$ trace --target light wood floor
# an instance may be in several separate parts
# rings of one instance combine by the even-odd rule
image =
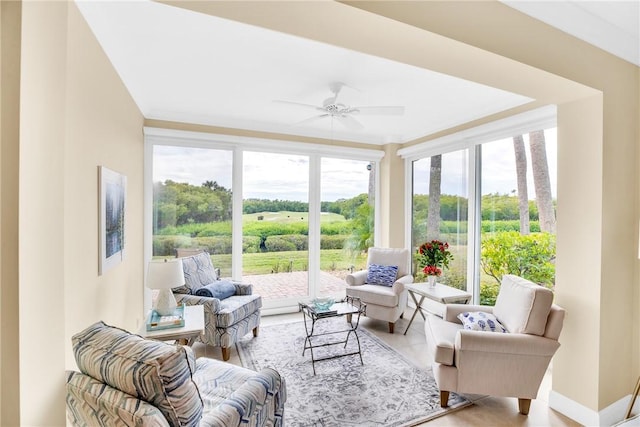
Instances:
[[[517,399],[482,396],[465,396],[473,401],[473,405],[420,425],[425,426],[574,426],[581,425],[548,407],[548,397],[551,386],[551,372],[548,371],[539,390],[538,398],[532,401],[529,416],[524,416],[518,413]],[[426,368],[432,364],[427,351],[424,334],[424,320],[418,315],[405,336],[403,334],[413,311],[408,308],[405,316],[396,323],[394,334],[388,334],[387,323],[367,318],[361,319],[360,326],[375,334],[406,357],[413,361],[417,366]],[[261,325],[284,323],[302,320],[302,315],[298,313],[272,316],[264,316],[261,321]],[[222,360],[220,348],[205,346],[200,343],[195,343],[194,348],[197,357],[204,356]],[[232,348],[229,362],[237,365],[241,365],[236,349]]]

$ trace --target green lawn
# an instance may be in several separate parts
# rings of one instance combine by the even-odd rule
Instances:
[[[282,272],[286,272],[291,267],[293,271],[308,271],[308,251],[284,251],[282,252],[251,253],[243,254],[243,273],[248,275],[261,274],[270,274],[275,271]],[[355,259],[351,259],[346,251],[339,250],[321,250],[321,270],[329,271],[332,270],[348,270],[352,264],[356,269],[363,268],[366,263],[366,254],[359,254]],[[212,255],[211,258],[215,266],[221,268],[223,276],[229,276],[231,268],[231,254],[224,254],[222,255]]]
[[[279,212],[263,212],[251,214],[243,214],[243,223],[254,222],[294,223],[303,223],[308,222],[308,212],[299,212],[281,211]],[[346,221],[343,215],[332,213],[326,213],[322,212],[320,217],[321,223],[340,222]],[[262,220],[257,219],[261,216]]]

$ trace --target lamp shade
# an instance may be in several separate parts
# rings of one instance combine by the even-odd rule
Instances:
[[[184,277],[182,259],[172,259],[174,260],[154,261],[150,261],[148,267],[146,285],[148,288],[155,289],[169,289],[183,285],[185,282]]]
[[[146,286],[150,288],[159,290],[154,308],[157,313],[161,315],[172,315],[176,307],[176,301],[171,288],[180,286],[184,284],[183,266],[181,259],[174,259],[170,261],[165,259],[164,261],[150,261],[148,265],[147,278]]]

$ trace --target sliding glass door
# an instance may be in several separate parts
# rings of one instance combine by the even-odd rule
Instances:
[[[270,305],[279,300],[296,302],[310,295],[308,270],[309,258],[309,156],[245,151],[243,155],[243,206],[242,229],[243,239],[242,262],[242,280],[253,284],[256,291],[261,294],[264,302]]]
[[[367,161],[332,158],[322,158],[320,166],[320,198],[321,202],[320,223],[320,271],[316,294],[323,296],[344,297],[345,276],[352,271],[366,268],[366,249],[374,244],[375,192],[375,163]]]

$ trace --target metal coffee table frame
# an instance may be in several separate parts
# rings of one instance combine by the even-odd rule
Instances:
[[[316,376],[315,363],[320,361],[355,355],[359,355],[362,366],[363,362],[360,343],[357,330],[359,324],[360,316],[366,314],[366,305],[357,297],[348,296],[344,299],[337,302],[327,311],[320,311],[316,310],[313,304],[299,303],[299,309],[302,311],[306,335],[302,355],[304,356],[307,349],[310,349],[313,372]],[[333,345],[344,344],[343,349],[347,346],[349,339],[352,334],[356,339],[358,350],[353,352],[337,354],[319,358],[314,357],[314,349]],[[347,321],[348,327],[337,331],[333,331],[318,333],[315,330],[317,320],[343,316],[347,314]],[[325,342],[321,344],[313,344],[311,339],[322,336],[338,334],[346,332],[345,340]],[[357,315],[354,323],[353,321],[353,314]]]

